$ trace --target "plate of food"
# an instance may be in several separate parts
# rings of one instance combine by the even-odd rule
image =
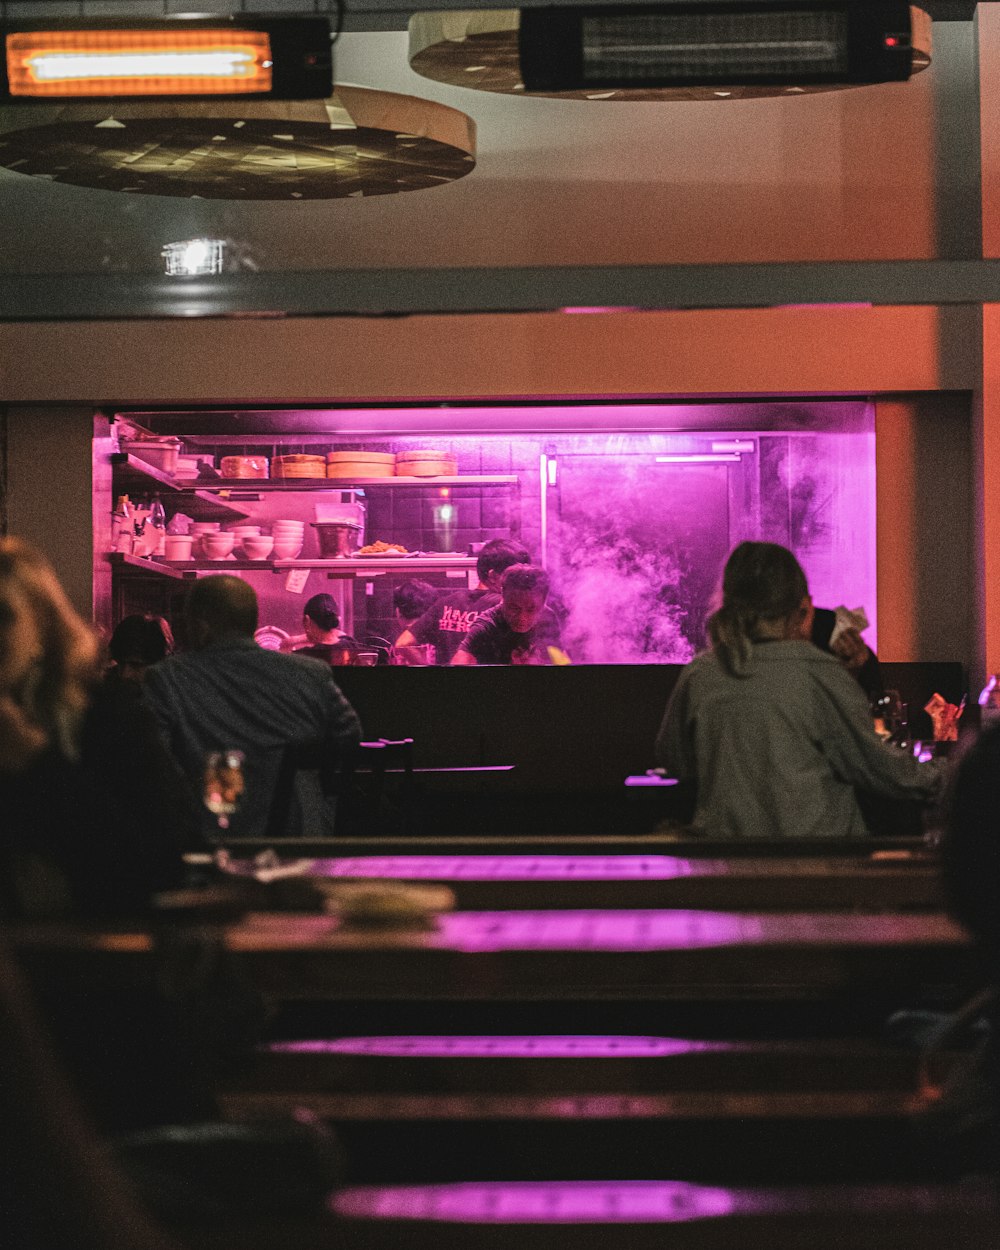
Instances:
[[[357,557],[403,557],[413,554],[405,546],[395,543],[389,543],[379,540],[373,543],[365,545],[356,552]]]

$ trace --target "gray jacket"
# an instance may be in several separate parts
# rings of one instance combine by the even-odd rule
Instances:
[[[754,645],[748,677],[729,676],[712,651],[699,656],[683,670],[669,703],[656,742],[656,761],[680,779],[695,781],[698,795],[693,827],[715,838],[848,838],[865,836],[867,832],[856,798],[857,787],[898,799],[929,797],[939,789],[942,773],[939,763],[920,764],[909,754],[883,742],[875,735],[865,696],[854,679],[833,656],[804,641],[776,641]]]

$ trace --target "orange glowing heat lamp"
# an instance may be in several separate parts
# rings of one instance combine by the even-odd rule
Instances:
[[[290,99],[324,98],[332,92],[332,59],[329,25],[324,18],[232,23],[223,18],[206,22],[181,19],[127,29],[49,24],[46,29],[6,28],[4,38],[6,83],[0,84],[0,93],[17,100],[49,100],[163,97],[245,96]]]

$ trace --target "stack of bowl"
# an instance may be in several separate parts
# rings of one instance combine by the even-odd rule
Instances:
[[[241,549],[247,558],[253,560],[265,559],[270,553],[274,540],[269,536],[261,535],[261,525],[242,523],[231,527],[236,546]]]
[[[204,533],[201,538],[201,548],[205,556],[212,560],[222,560],[227,559],[231,556],[235,543],[235,536],[230,532],[220,532]]]
[[[273,553],[275,558],[281,560],[288,560],[297,558],[303,548],[305,523],[301,521],[289,520],[277,520],[272,523],[273,545]]]
[[[206,535],[219,533],[221,529],[221,522],[209,522],[197,521],[192,523],[190,533],[193,541],[192,548],[192,557],[196,559],[206,555],[203,545],[203,540]]]
[[[249,535],[242,539],[242,548],[247,558],[251,560],[264,560],[271,552],[275,541],[271,536],[259,534],[255,536]]]

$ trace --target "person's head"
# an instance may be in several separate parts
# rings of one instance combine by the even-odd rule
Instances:
[[[164,618],[150,614],[134,614],[123,618],[114,629],[107,648],[122,680],[142,682],[148,667],[157,663],[174,651],[174,641],[170,626]]]
[[[941,863],[950,912],[972,932],[992,985],[1000,984],[1000,810],[997,805],[997,778],[1000,773],[1000,728],[992,728],[981,735],[968,752],[963,755],[953,776],[946,805],[945,835],[941,847]]]
[[[548,574],[542,568],[518,563],[508,567],[501,580],[501,611],[509,627],[517,634],[527,634],[534,628],[544,608],[550,585]]]
[[[739,677],[747,673],[752,643],[766,640],[808,638],[812,619],[812,608],[805,574],[792,552],[778,544],[746,541],[740,544],[730,554],[723,572],[721,606],[708,620],[708,632],[714,649],[727,671]]]
[[[436,602],[440,593],[435,587],[424,581],[415,579],[403,582],[393,590],[393,605],[395,614],[402,625],[407,627],[415,621]]]
[[[330,634],[340,630],[340,618],[336,601],[332,595],[324,593],[312,596],[306,603],[303,610],[303,626],[307,637],[312,644],[324,642]]]
[[[502,576],[509,567],[516,564],[531,564],[530,554],[520,544],[507,539],[494,539],[485,543],[478,554],[477,563],[477,572],[480,584],[494,591],[499,590]]]
[[[201,648],[213,642],[242,637],[252,637],[258,626],[258,606],[256,593],[248,583],[232,575],[220,574],[207,576],[196,581],[188,594],[185,611],[188,638],[192,647]]]
[[[0,538],[0,768],[18,770],[47,745],[54,744],[67,755],[75,755],[76,735],[97,671],[98,643],[96,635],[73,609],[50,565],[37,550],[17,538]]]

